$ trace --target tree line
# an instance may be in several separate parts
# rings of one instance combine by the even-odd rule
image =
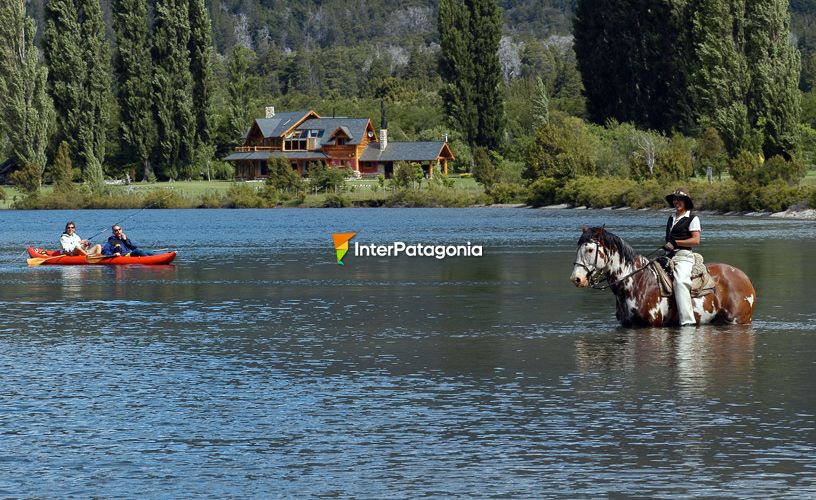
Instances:
[[[312,108],[324,115],[369,116],[376,122],[379,101],[387,102],[392,140],[450,139],[461,170],[494,171],[489,177],[521,184],[542,175],[555,178],[601,172],[624,176],[652,175],[671,163],[665,151],[685,151],[698,166],[711,156],[714,173],[728,172],[727,160],[744,152],[801,161],[813,147],[809,128],[800,123],[800,87],[807,69],[791,39],[787,1],[703,0],[669,1],[578,0],[575,12],[574,37],[508,33],[508,15],[518,23],[522,2],[503,9],[496,0],[441,0],[436,4],[406,2],[399,28],[355,17],[346,33],[299,24],[302,37],[291,49],[282,41],[293,33],[293,19],[285,16],[263,37],[263,24],[272,27],[272,19],[259,11],[243,20],[226,0],[206,6],[202,0],[115,0],[108,27],[98,0],[50,0],[44,5],[39,44],[33,20],[26,15],[24,0],[3,2],[3,18],[13,20],[0,27],[0,90],[11,97],[2,103],[4,151],[17,157],[25,167],[17,176],[18,184],[39,185],[48,163],[64,141],[82,179],[97,187],[105,176],[133,172],[141,179],[197,178],[215,166],[228,177],[229,168],[217,162],[237,143],[249,124],[269,103],[286,110]],[[592,166],[563,152],[563,134],[583,130],[589,142],[614,138],[623,157]],[[310,7],[295,1],[296,10],[309,18],[338,3]],[[816,105],[805,95],[803,116],[816,118]],[[354,45],[358,40],[372,41],[365,29],[381,33],[383,42]],[[390,29],[406,33],[403,46],[386,36]],[[699,173],[675,164],[671,172]]]

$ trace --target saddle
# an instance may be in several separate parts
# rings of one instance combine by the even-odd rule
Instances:
[[[704,263],[704,260],[701,254],[693,253],[695,261],[692,268],[691,277],[691,297],[695,298],[707,295],[713,292],[717,282],[709,273]],[[660,286],[661,296],[666,297],[673,296],[674,264],[668,257],[661,257],[654,260],[650,265],[654,270]]]

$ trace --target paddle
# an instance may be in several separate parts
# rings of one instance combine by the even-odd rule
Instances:
[[[61,254],[56,256],[44,257],[36,257],[27,259],[28,266],[38,266],[48,261],[53,260],[59,259],[66,256],[65,254]]]
[[[116,258],[114,257],[119,257],[119,255],[108,255],[100,254],[98,255],[86,255],[86,261],[90,263],[95,263],[105,259]]]

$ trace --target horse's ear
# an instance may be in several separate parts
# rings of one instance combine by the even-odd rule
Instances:
[[[587,233],[590,229],[590,227],[586,224],[584,224],[582,229],[583,233]]]

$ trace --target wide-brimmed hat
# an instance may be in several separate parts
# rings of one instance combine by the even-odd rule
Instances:
[[[666,196],[665,198],[670,206],[674,206],[673,205],[675,198],[679,197],[685,200],[686,209],[691,210],[694,205],[691,198],[690,199],[688,188],[682,187],[677,189],[672,193]]]

